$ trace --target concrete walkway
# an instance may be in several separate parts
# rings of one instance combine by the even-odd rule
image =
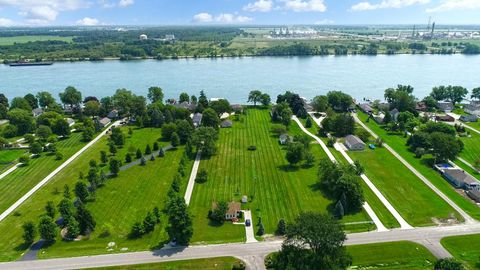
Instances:
[[[201,159],[201,151],[198,151],[193,165],[189,180],[184,198],[187,205],[189,205],[193,191],[194,186],[196,177],[200,163]]]
[[[18,163],[16,164],[0,175],[0,180],[2,179],[11,173],[15,170],[21,165],[22,165],[22,163]]]
[[[362,179],[369,187],[378,198],[385,206],[388,210],[395,218],[400,225],[401,230],[402,229],[411,229],[414,227],[404,220],[404,219],[393,206],[384,196],[373,183],[365,174],[361,174],[360,176]],[[343,157],[347,160],[348,163],[353,165],[354,161],[350,158],[342,146],[339,145],[339,143],[335,143],[335,149],[341,153]]]
[[[95,138],[77,152],[48,175],[35,186],[0,215],[0,222],[4,219],[25,201],[29,198],[38,190],[44,185],[51,180],[54,176],[78,157],[89,148],[93,145],[105,135],[111,126],[117,126],[120,122],[119,120],[111,125],[106,127],[104,131],[103,131]]]
[[[249,219],[251,224],[250,226],[246,226],[244,223],[243,226],[245,226],[246,236],[246,243],[253,243],[258,242],[255,237],[252,215],[250,210],[243,210],[245,220]]]
[[[471,217],[448,197],[442,192],[425,177],[411,165],[402,157],[398,153],[385,143],[383,143],[383,147],[385,147],[389,151],[399,160],[411,171],[430,188],[438,195],[443,199],[453,208],[464,218],[466,224],[473,224],[478,222]],[[353,114],[355,121],[371,134],[374,138],[378,138],[378,135],[376,134],[360,120],[356,114]]]
[[[298,124],[302,131],[317,141],[321,146],[331,161],[337,163],[337,161],[325,143],[318,137],[307,130],[296,116],[292,116],[292,119]],[[372,220],[375,224],[377,228],[377,230],[388,231],[388,230],[383,224],[370,206],[366,204],[363,205],[364,208],[370,216]],[[364,206],[367,205],[368,211]]]

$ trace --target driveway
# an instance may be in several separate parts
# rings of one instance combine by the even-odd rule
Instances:
[[[186,192],[184,198],[187,205],[189,205],[193,191],[194,186],[196,177],[200,163],[201,159],[201,151],[198,151],[193,166],[187,186]]]
[[[255,235],[253,223],[252,215],[250,210],[245,210],[243,211],[245,220],[249,219],[251,221],[251,225],[246,227],[244,223],[246,234],[246,243],[253,243],[258,242],[255,237]]]

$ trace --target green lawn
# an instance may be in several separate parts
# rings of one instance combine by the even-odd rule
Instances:
[[[62,160],[56,160],[54,156],[43,153],[40,157],[32,159],[29,165],[20,167],[4,178],[0,182],[0,190],[2,191],[0,194],[0,212],[4,211],[16,201],[20,198],[49,174],[85,145],[87,143],[81,142],[81,133],[73,133],[71,136],[56,143],[58,152],[62,153],[64,157]]]
[[[256,225],[261,216],[267,234],[272,234],[275,230],[279,219],[283,218],[290,222],[302,211],[308,211],[325,212],[332,202],[324,197],[316,187],[317,177],[317,167],[291,169],[285,159],[285,152],[278,142],[278,138],[271,133],[271,123],[268,110],[249,109],[241,121],[234,121],[234,127],[230,129],[221,129],[220,134],[218,154],[207,160],[202,160],[200,168],[208,170],[209,176],[208,183],[196,184],[190,205],[195,216],[193,242],[217,242],[244,241],[244,230],[242,226],[227,224],[220,227],[212,227],[206,217],[214,200],[239,201],[242,195],[248,195],[250,202],[242,207],[246,209],[251,209],[253,214],[253,224]],[[371,221],[365,212],[343,218],[345,223]],[[318,144],[312,144],[311,149],[318,160],[327,156]],[[303,134],[297,124],[291,123],[289,133],[294,134]],[[257,147],[257,151],[248,151],[247,147],[253,145]],[[373,225],[369,224],[370,230]]]
[[[445,238],[441,240],[441,244],[457,259],[464,263],[469,269],[480,269],[480,235],[470,235],[450,237]]]
[[[373,121],[365,122],[368,116],[362,112],[358,112],[359,118],[373,131],[382,138],[382,140],[388,144],[392,148],[423,175],[440,190],[473,218],[480,219],[480,208],[467,198],[463,197],[458,193],[455,190],[445,179],[428,164],[428,155],[421,159],[416,159],[414,153],[410,152],[406,146],[406,138],[400,135],[390,134]]]
[[[433,269],[433,265],[436,259],[426,248],[421,245],[412,242],[408,242],[399,242],[383,243],[362,245],[348,246],[347,249],[353,258],[352,268],[355,269]]]
[[[154,161],[148,161],[146,167],[136,166],[120,173],[119,177],[108,181],[105,187],[100,188],[97,192],[96,201],[87,204],[97,221],[97,229],[91,236],[91,240],[75,242],[64,242],[60,240],[55,244],[42,252],[40,257],[74,256],[105,253],[107,244],[112,241],[117,243],[117,247],[111,252],[120,252],[122,247],[131,250],[145,250],[156,246],[166,237],[163,228],[165,221],[152,233],[138,240],[127,241],[125,237],[134,221],[139,221],[155,206],[162,207],[167,192],[183,151],[180,147],[177,151],[168,151],[165,158]],[[107,150],[107,136],[105,136],[59,173],[54,178],[19,207],[16,215],[10,215],[0,223],[0,231],[9,233],[0,233],[0,261],[16,260],[24,250],[21,226],[26,221],[38,222],[38,216],[44,212],[44,207],[47,201],[52,200],[56,205],[62,198],[64,184],[69,184],[72,191],[80,171],[87,173],[90,159],[99,160],[101,150]],[[145,129],[134,130],[132,138],[128,138],[125,146],[119,149],[117,156],[123,160],[125,154],[130,146],[144,150],[147,143],[151,144],[160,137],[160,129]],[[109,230],[112,236],[100,235]]]
[[[364,181],[361,181],[361,184],[364,191],[365,200],[366,200],[379,218],[383,225],[389,228],[396,228],[400,227],[399,223],[395,218],[373,192]],[[342,154],[333,147],[329,147],[329,149],[338,162],[346,164],[349,162],[344,158]],[[312,119],[312,127],[307,128],[311,133],[317,135],[318,127],[315,122],[314,123]],[[326,145],[328,142],[328,138],[324,137],[319,137]],[[300,119],[305,127],[306,120]]]
[[[410,225],[414,226],[425,226],[436,225],[431,218],[441,219],[445,219],[457,212],[427,186],[395,157],[386,148],[378,148],[374,150],[367,149],[364,151],[350,151],[348,153],[353,160],[359,160],[365,169],[365,173],[369,178],[395,208]]]
[[[462,137],[460,138],[461,140],[464,144],[464,148],[462,152],[461,152],[459,156],[464,159],[471,164],[474,165],[477,160],[480,160],[480,134],[470,131],[470,133],[471,137]]]
[[[21,156],[24,152],[25,154],[25,150],[3,150],[1,151],[0,152],[0,165],[8,164],[13,162]]]
[[[201,259],[191,260],[177,261],[157,263],[145,264],[126,266],[120,266],[100,268],[91,268],[91,270],[191,270],[195,269],[212,270],[231,270],[234,264],[240,260],[232,257],[221,257],[219,258],[215,258]]]
[[[0,37],[0,46],[9,45],[13,45],[16,43],[24,43],[38,41],[59,41],[72,42],[73,37],[48,36],[46,35],[39,35],[37,36],[25,36],[5,37]]]

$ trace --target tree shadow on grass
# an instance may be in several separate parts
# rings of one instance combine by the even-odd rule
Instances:
[[[286,165],[281,165],[276,167],[279,168],[281,170],[285,172],[295,172],[299,170],[299,166],[289,165],[291,164],[284,164]]]
[[[434,166],[435,160],[434,158],[424,158],[421,160],[421,164],[429,168],[432,168]]]

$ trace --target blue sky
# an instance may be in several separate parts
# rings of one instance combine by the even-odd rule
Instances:
[[[31,26],[56,25],[182,25],[209,24],[361,24],[414,24],[427,23],[429,16],[439,24],[480,24],[480,0],[0,0],[0,26],[26,25]]]

